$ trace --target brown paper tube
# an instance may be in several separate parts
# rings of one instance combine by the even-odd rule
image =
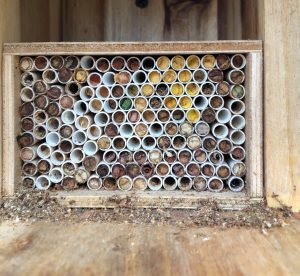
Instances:
[[[76,170],[74,175],[75,179],[76,180],[78,184],[82,184],[86,183],[90,175],[90,174],[87,170],[82,167],[81,167]]]
[[[33,133],[30,132],[26,132],[22,134],[17,136],[17,142],[19,146],[23,148],[24,147],[31,146],[35,143],[35,139],[34,138]]]
[[[187,150],[184,149],[184,150],[179,151],[178,156],[178,158],[179,162],[180,162],[185,165],[186,165],[190,162],[192,158],[192,154],[191,151]]]
[[[67,56],[65,59],[64,63],[65,67],[72,70],[76,69],[80,65],[80,61],[78,57],[74,56]]]
[[[72,136],[74,129],[72,126],[68,125],[62,125],[60,129],[59,128],[59,133],[62,138],[70,138]]]
[[[232,67],[237,68],[235,69],[240,69],[244,67],[246,64],[246,60],[245,56],[244,56],[241,54],[235,54],[231,59],[231,63]]]
[[[36,107],[36,108],[44,110],[48,105],[49,102],[47,97],[44,95],[40,95],[36,97],[34,101],[34,103]]]
[[[204,149],[198,148],[200,149],[196,149],[193,153],[193,156],[195,161],[200,163],[204,163],[207,159],[207,153]]]
[[[223,81],[219,83],[218,83],[216,87],[216,91],[218,95],[222,96],[226,96],[228,95],[230,90],[230,86],[228,82],[224,81]]]
[[[122,85],[127,84],[131,81],[132,76],[131,75],[128,71],[122,71],[114,75],[114,81],[117,83]]]
[[[169,89],[168,85],[164,83],[161,83],[157,85],[155,89],[157,94],[160,96],[162,96],[162,97],[167,95],[169,90]]]
[[[173,123],[174,122],[170,122],[165,125],[165,130],[166,134],[170,135],[171,136],[176,135],[178,131],[178,129],[177,124]]]
[[[174,163],[171,168],[171,171],[175,176],[180,177],[184,176],[185,172],[185,168],[184,168],[183,164],[182,164],[178,162],[176,163]]]
[[[246,154],[245,150],[241,147],[239,146],[237,146],[233,148],[230,154],[231,158],[237,161],[241,161],[244,160]]]
[[[162,102],[160,98],[158,97],[154,96],[150,98],[149,103],[150,108],[154,109],[158,109],[162,107]]]
[[[120,136],[116,136],[113,140],[112,143],[112,147],[116,150],[120,150],[124,149],[126,145],[126,141],[124,137]]]
[[[22,148],[20,152],[20,156],[21,160],[25,161],[24,162],[28,161],[32,161],[36,156],[36,151],[37,147],[35,146],[33,147],[28,147]]]
[[[34,64],[36,68],[36,69],[41,71],[46,69],[49,65],[49,60],[44,56],[39,56],[34,59]]]
[[[164,152],[164,156],[163,154],[164,160],[165,161],[170,164],[174,163],[177,159],[177,154],[175,150],[170,149],[165,151]]]
[[[232,150],[233,146],[231,141],[230,140],[225,138],[226,139],[223,139],[219,140],[218,145],[219,150],[224,154],[229,154]]]
[[[27,188],[34,188],[36,178],[35,177],[25,176],[22,180],[22,186],[23,186]]]
[[[146,178],[151,178],[149,177],[153,176],[155,169],[153,165],[149,163],[146,163],[142,165],[141,170],[142,175]]]
[[[224,78],[223,71],[222,71],[219,69],[213,69],[208,72],[208,79],[213,82],[216,83],[220,83]]]
[[[102,178],[103,177],[105,177],[109,175],[110,171],[110,166],[109,168],[108,164],[104,163],[100,163],[97,168],[96,171],[97,175]]]
[[[52,167],[50,161],[51,160],[43,159],[41,160],[39,160],[37,164],[37,169],[40,174],[48,174]]]
[[[119,56],[117,56],[113,58],[111,62],[111,65],[114,70],[119,71],[123,70],[125,67],[126,62],[124,58]]]
[[[230,83],[235,84],[239,84],[243,83],[244,79],[245,79],[245,75],[243,71],[239,70],[232,70],[228,73],[227,78],[228,79]]]
[[[36,110],[33,115],[33,120],[34,118],[35,123],[40,124],[45,124],[47,119],[48,119],[48,117],[45,111],[43,110]]]
[[[111,168],[111,173],[112,177],[116,178],[117,179],[126,174],[125,166],[119,163],[120,164],[116,163],[118,164],[113,164]]]
[[[145,98],[141,97],[137,97],[134,101],[134,105],[136,109],[140,112],[144,111],[144,110],[147,106],[148,105],[148,101]]]
[[[140,120],[141,116],[139,112],[135,110],[131,110],[130,112],[129,110],[127,117],[129,122],[134,123],[138,122]]]
[[[36,162],[26,162],[22,167],[22,171],[25,175],[30,176],[31,176],[35,175],[37,171],[37,167]]]
[[[213,83],[209,82],[206,82],[202,84],[200,88],[201,93],[205,96],[207,97],[213,95],[215,91],[216,88]]]
[[[206,123],[210,123],[209,124],[214,122],[216,117],[215,111],[211,108],[207,108],[203,110],[202,113],[202,117],[203,121],[208,122]]]
[[[71,81],[72,77],[73,74],[71,70],[64,67],[58,70],[58,78],[60,82],[65,84],[66,83],[70,81]]]
[[[71,176],[68,176],[64,178],[61,184],[64,190],[72,190],[78,188],[77,182],[75,178]]]
[[[32,103],[31,102],[27,102],[27,103],[22,104],[20,108],[19,109],[20,116],[23,117],[31,116],[34,112],[34,107]]]
[[[127,61],[127,67],[129,71],[134,72],[140,69],[141,66],[140,61],[137,57],[130,57]]]
[[[201,60],[201,66],[206,69],[209,70],[209,69],[213,69],[216,63],[216,60],[214,56],[209,54],[210,55],[205,55]]]
[[[99,72],[103,73],[108,71],[110,67],[110,64],[108,59],[101,57],[103,58],[99,58],[96,62],[96,68]]]
[[[103,160],[108,163],[112,163],[116,161],[117,159],[117,152],[116,152],[113,150],[109,150],[105,151],[105,152],[103,156]]]
[[[147,110],[145,110],[142,114],[142,119],[146,122],[153,122],[155,119],[155,112],[149,109]]]
[[[160,149],[164,150],[168,148],[170,148],[171,144],[171,140],[169,136],[163,135],[162,137],[161,135],[158,139],[157,144]]]
[[[219,165],[223,163],[224,159],[224,157],[222,153],[216,150],[212,151],[209,155],[209,159],[212,164]]]
[[[158,175],[164,177],[162,176],[167,176],[170,172],[170,168],[168,164],[166,163],[159,163],[156,168],[156,172]]]
[[[132,189],[133,183],[132,179],[130,177],[126,176],[121,176],[117,181],[118,188],[123,191],[128,191]]]
[[[54,102],[50,102],[52,103],[49,103],[46,109],[46,113],[50,116],[56,116],[60,115],[61,111],[61,109],[58,103]]]
[[[135,152],[133,156],[134,161],[138,164],[140,165],[144,164],[147,160],[147,155],[146,151],[142,150],[139,150]]]
[[[105,150],[111,147],[111,139],[109,137],[105,136],[101,136],[98,140],[97,143],[100,150]]]
[[[63,88],[59,86],[55,85],[53,86],[51,86],[47,91],[47,95],[50,100],[54,100],[54,101],[59,99],[61,96],[63,92]]]
[[[137,177],[133,179],[133,188],[136,190],[146,190],[147,188],[147,182],[146,178],[145,178],[142,176],[137,176]]]
[[[214,175],[215,171],[215,170],[212,164],[208,163],[204,163],[201,167],[201,171],[204,176],[207,177],[212,177]]]
[[[126,165],[128,163],[133,161],[133,156],[131,152],[127,150],[123,150],[125,151],[121,151],[119,154],[118,162],[119,162],[124,165]]]
[[[184,136],[178,135],[176,137],[175,135],[172,139],[172,146],[176,149],[178,150],[184,148],[186,145],[186,138]]]
[[[230,66],[230,57],[228,55],[222,54],[220,54],[216,56],[216,64],[219,69],[224,70],[228,69]]]
[[[217,141],[212,136],[208,136],[204,138],[203,141],[203,148],[207,150],[207,151],[211,151],[215,149],[217,145]]]
[[[21,129],[24,131],[32,131],[34,126],[34,123],[32,118],[30,117],[26,117],[22,119],[21,122]]]
[[[166,122],[170,120],[170,115],[169,111],[165,110],[166,109],[162,109],[158,111],[157,115],[157,119],[161,122]]]
[[[224,185],[221,179],[220,179],[216,177],[212,177],[214,178],[210,178],[208,182],[208,189],[211,191],[215,192],[219,192],[223,189]]]
[[[133,178],[139,175],[141,171],[141,170],[140,166],[136,163],[130,163],[126,165],[126,174],[132,178]]]
[[[115,178],[111,177],[107,177],[105,178],[104,178],[103,182],[103,186],[105,190],[112,190],[110,191],[116,190],[118,189],[117,182],[117,180]]]
[[[118,127],[114,124],[113,123],[109,123],[105,128],[104,130],[105,134],[109,137],[114,137],[118,135],[119,133]]]
[[[46,93],[49,86],[43,81],[41,80],[37,80],[33,85],[33,91],[37,94],[44,94]]]
[[[206,190],[207,186],[207,181],[204,177],[200,176],[198,176],[193,179],[193,185],[194,189],[198,192]]]
[[[52,56],[50,59],[50,67],[55,70],[58,70],[62,68],[64,64],[64,60],[62,56]]]
[[[183,191],[187,191],[191,189],[193,184],[192,179],[190,177],[185,176],[181,177],[178,181],[178,185],[179,189]]]
[[[222,179],[228,179],[231,173],[230,169],[228,165],[221,165],[217,167],[216,171],[216,175],[220,177]]]
[[[243,177],[246,173],[246,167],[245,163],[244,163],[240,161],[236,161],[230,160],[229,163],[229,165],[231,169],[232,174],[235,176],[239,177]]]

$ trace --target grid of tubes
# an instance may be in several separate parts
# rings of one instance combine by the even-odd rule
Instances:
[[[207,55],[140,56],[51,56],[21,57],[19,65],[21,72],[20,109],[22,133],[17,137],[22,161],[23,186],[47,189],[51,187],[70,189],[87,186],[90,190],[125,190],[190,190],[219,192],[226,188],[236,192],[243,191],[246,173],[245,158],[245,105],[243,100],[246,92],[244,87],[246,59],[242,54],[229,55],[225,54]]]

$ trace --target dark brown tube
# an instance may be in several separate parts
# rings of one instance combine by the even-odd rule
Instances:
[[[218,83],[222,81],[223,81],[224,77],[223,72],[219,69],[213,69],[208,72],[208,79],[213,82]]]
[[[191,161],[192,157],[192,153],[190,151],[186,150],[182,150],[178,155],[178,158],[181,163],[185,165],[189,163]]]
[[[150,98],[149,104],[152,109],[158,109],[162,107],[162,100],[161,102],[160,98],[153,96],[155,97]],[[161,118],[158,117],[160,120],[163,119],[163,118],[168,116],[168,112],[164,110],[161,110],[165,112],[164,117],[162,113]]]
[[[222,70],[225,70],[229,68],[230,66],[230,57],[228,55],[222,54],[218,54],[220,55],[217,55],[216,59],[217,67]]]
[[[46,57],[42,56],[39,56],[34,59],[34,63],[36,67],[38,70],[42,70],[46,69],[47,65],[48,65],[48,61]]]
[[[114,137],[118,135],[118,128],[115,124],[111,123],[109,123],[105,128],[105,134],[109,137]]]
[[[147,158],[147,153],[145,151],[141,150],[140,150],[136,152],[135,151],[134,157],[134,161],[138,163],[140,165],[144,164],[146,162]]]
[[[50,163],[48,162],[50,161],[44,160],[40,160],[37,165],[37,169],[40,174],[46,174],[50,171],[51,167]]]
[[[68,176],[64,178],[61,185],[62,185],[63,189],[68,190],[72,190],[78,188],[78,184],[75,178],[70,176]]]
[[[180,177],[184,176],[185,174],[185,170],[183,165],[179,163],[177,163],[173,165],[172,168],[172,173],[177,176]]]
[[[225,139],[221,140],[220,140],[218,144],[218,146],[221,152],[225,154],[229,154],[231,152],[232,148],[232,143],[229,141],[231,140]]]
[[[217,141],[212,137],[206,137],[203,141],[203,145],[204,149],[208,150],[206,151],[211,151],[215,149],[217,145]]]
[[[37,94],[45,94],[47,91],[47,86],[45,82],[41,80],[37,80],[34,84],[33,87],[33,91]]]
[[[223,179],[227,179],[230,175],[231,172],[229,167],[224,165],[220,165],[217,169],[216,173],[219,177]]]
[[[34,179],[33,179],[29,177],[25,177],[22,182],[22,186],[26,187],[27,188],[33,188],[34,186]]]
[[[72,79],[72,76],[73,74],[71,70],[64,67],[58,70],[58,78],[60,82],[65,83],[66,83]]]
[[[160,83],[162,84],[158,84],[156,87],[156,93],[161,96],[166,96],[168,93],[168,86],[164,83]]]
[[[124,165],[120,164],[114,164],[111,169],[111,173],[112,177],[116,178],[117,179],[126,174],[125,168]]]
[[[201,170],[203,174],[204,175],[208,177],[212,177],[214,174],[214,169],[213,165],[206,163],[208,164],[204,164],[201,169]]]
[[[122,151],[121,153],[120,151],[118,162],[119,162],[124,165],[126,165],[128,163],[133,161],[133,156],[131,152],[127,151]]]
[[[171,140],[169,136],[161,136],[158,138],[158,142],[157,142],[159,147],[162,149],[166,149],[170,147],[171,145]]]
[[[50,100],[54,100],[54,101],[59,99],[62,94],[62,88],[61,88],[58,86],[51,86],[47,91],[47,95]]]
[[[208,123],[213,123],[215,120],[216,115],[214,110],[211,108],[208,108],[204,109],[202,113],[202,117],[203,121],[207,122]]]
[[[187,173],[191,176],[199,176],[201,171],[199,165],[195,163],[189,163],[191,164],[187,165]]]
[[[228,82],[224,81],[220,82],[217,86],[216,90],[218,95],[223,96],[224,96],[228,95],[230,88],[230,86]]]
[[[141,66],[140,63],[139,59],[134,57],[132,57],[128,59],[127,62],[127,66],[130,71],[134,72],[138,70],[139,70],[140,66]]]
[[[62,152],[66,153],[70,153],[73,148],[73,145],[71,140],[61,140],[61,142],[59,144],[59,148]]]
[[[131,163],[126,165],[126,174],[132,178],[133,178],[139,175],[141,171],[140,168],[140,166],[136,163]]]
[[[48,98],[44,95],[40,95],[36,97],[34,101],[34,105],[35,103],[36,108],[44,110],[47,107],[48,103]]]
[[[116,70],[122,70],[125,66],[125,59],[121,57],[115,57],[112,62],[112,67]]]
[[[196,149],[194,152],[194,157],[195,161],[200,162],[200,163],[205,162],[207,158],[207,154],[203,149],[199,148],[200,149]]]
[[[168,123],[167,123],[165,127],[165,130],[168,135],[172,135],[171,136],[176,134],[178,130],[178,128],[176,124],[172,122]]]
[[[96,171],[100,178],[101,177],[106,177],[109,173],[110,170],[108,165],[103,163],[101,164],[99,164],[96,170]]]
[[[60,108],[58,103],[54,102],[50,103],[49,103],[46,109],[46,113],[50,116],[54,116],[54,117],[59,115],[61,112]]]
[[[124,112],[120,111],[117,111],[113,113],[113,117],[114,123],[115,121],[118,125],[119,124],[123,123],[126,119],[126,114]],[[134,111],[136,112],[138,112],[134,110],[132,111],[129,113],[128,114],[128,118],[129,116],[132,117],[129,114]],[[129,119],[130,121],[130,118]]]
[[[28,117],[29,118],[23,118],[25,119],[21,120],[21,126],[22,130],[27,131],[32,131],[34,126],[34,123],[32,118]]]
[[[22,104],[19,110],[20,116],[22,117],[26,117],[32,115],[34,112],[34,107],[32,103],[31,102],[27,102],[27,103]]]
[[[60,128],[59,133],[62,138],[70,138],[73,133],[73,128],[71,126],[67,125],[64,125]]]
[[[26,162],[23,166],[23,171],[26,175],[31,176],[35,174],[37,169],[36,164],[31,162],[27,163]]]
[[[17,142],[20,147],[25,147],[33,145],[34,141],[34,138],[32,134],[30,133],[24,133],[22,134],[17,136]]]
[[[96,158],[98,157],[93,156],[89,156],[87,157],[83,160],[82,164],[85,169],[90,172],[91,171],[95,171],[98,164],[98,161],[100,161]]]
[[[141,171],[141,172],[145,178],[151,178],[149,177],[153,176],[154,172],[154,166],[152,164],[148,163],[147,163],[143,165],[142,164]]]
[[[74,101],[72,97],[67,95],[64,95],[64,96],[60,98],[59,102],[62,108],[67,109],[69,109],[73,107],[74,103]]]
[[[116,179],[112,177],[106,177],[103,181],[103,185],[104,189],[109,190],[117,190],[118,188]]]
[[[62,56],[53,56],[52,58],[51,56],[50,63],[51,67],[56,70],[57,70],[63,67],[64,63],[64,58],[63,60]]]

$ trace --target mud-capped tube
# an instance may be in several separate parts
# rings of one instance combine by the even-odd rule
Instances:
[[[227,75],[227,77],[228,81],[232,84],[239,84],[243,83],[245,79],[245,75],[243,71],[236,69],[232,69],[234,70],[229,71]]]
[[[120,178],[120,177],[125,175],[126,173],[125,165],[124,165],[120,163],[114,163],[111,168],[111,176],[117,179]]]
[[[110,176],[108,176],[103,179],[103,186],[105,190],[107,190],[114,191],[118,189],[117,182],[118,181],[114,178]]]
[[[109,99],[105,100],[103,107],[105,112],[110,113],[112,113],[116,111],[118,107],[118,104],[116,100],[111,98],[112,99]]]
[[[65,124],[61,126],[59,130],[59,134],[61,137],[62,138],[71,138],[71,137],[73,134],[75,130],[75,127],[73,125]]]
[[[239,177],[233,177],[235,176],[231,177],[230,177],[227,182],[229,189],[234,192],[239,192],[243,190],[244,186],[244,181],[243,179]]]
[[[224,184],[222,180],[218,177],[213,177],[208,180],[208,189],[213,192],[221,192],[223,190],[224,186]]]
[[[85,157],[82,163],[83,167],[88,171],[95,171],[100,161],[101,159],[102,161],[102,154],[96,154],[94,155]]]
[[[46,126],[47,130],[51,132],[52,131],[58,131],[60,128],[62,124],[62,122],[61,118],[53,117],[49,117],[51,118],[48,118],[46,122]]]
[[[49,59],[45,56],[38,56],[34,58],[34,63],[35,69],[39,71],[43,71],[47,69],[50,65]]]
[[[135,151],[141,148],[141,140],[140,138],[136,136],[134,136],[130,137],[127,141],[127,148],[132,151]]]
[[[230,84],[228,82],[224,81],[217,83],[216,88],[216,93],[221,96],[224,97],[229,95],[230,88]]]
[[[139,58],[135,57],[131,57],[127,59],[126,65],[127,69],[131,72],[134,72],[140,69],[141,65],[141,62]]]
[[[150,109],[147,109],[143,111],[142,114],[142,118],[143,122],[148,123],[154,122],[156,118],[156,113],[154,111]]]
[[[183,149],[186,145],[186,138],[184,136],[180,135],[177,135],[172,138],[172,145],[174,149],[178,150]]]
[[[34,188],[35,186],[36,177],[34,176],[23,176],[21,181],[22,185],[23,186],[27,188]]]
[[[70,157],[71,161],[75,163],[76,164],[77,164],[81,163],[84,159],[85,155],[82,149],[80,148],[76,148],[71,152]]]
[[[217,166],[216,171],[216,175],[222,179],[223,180],[228,179],[230,177],[231,171],[230,167],[228,165],[224,164]]]
[[[39,159],[41,160],[37,161],[37,169],[38,173],[43,174],[48,174],[49,172],[53,167],[53,165],[49,159]]]
[[[103,103],[100,99],[96,98],[94,98],[90,100],[89,105],[89,109],[91,112],[96,114],[102,111],[103,107]]]
[[[233,147],[231,151],[230,156],[234,161],[241,161],[245,159],[246,155],[245,149],[243,147],[239,146],[234,146],[236,147]]]
[[[37,164],[36,160],[32,160],[34,161],[25,162],[22,166],[22,173],[27,176],[32,176],[36,175],[37,171]]]
[[[153,85],[149,83],[144,83],[143,85],[142,83],[141,90],[140,89],[142,96],[147,97],[149,97],[153,95],[155,91],[155,89]]]
[[[193,72],[193,76],[192,76],[194,81],[198,83],[202,83],[206,82],[208,76],[206,71],[204,69],[200,68],[201,69],[198,69]]]
[[[178,73],[178,77],[179,81],[185,84],[189,83],[192,79],[192,74],[189,70],[185,69],[181,70]]]
[[[119,110],[115,112],[112,115],[112,122],[118,125],[123,124],[126,120],[126,118],[128,114],[124,113],[126,112],[122,110]],[[131,112],[134,111],[133,109]],[[136,110],[135,112],[137,112],[139,114]]]
[[[51,153],[50,160],[53,164],[53,165],[58,166],[62,165],[64,163],[65,159],[66,158],[64,153],[60,150],[56,150]]]
[[[207,123],[203,121],[199,121],[195,126],[195,131],[200,137],[204,137],[208,135],[210,131],[210,127]]]
[[[81,99],[81,100],[85,101],[89,101],[93,99],[95,96],[95,89],[94,91],[93,87],[87,86],[83,86],[80,90],[79,95]]]
[[[178,159],[182,164],[186,165],[191,161],[192,157],[192,152],[190,150],[186,149],[181,149],[183,150],[179,150],[178,155]]]
[[[199,192],[203,191],[207,189],[207,180],[206,178],[201,176],[196,176],[198,177],[193,178],[193,185],[194,191],[195,189],[198,193]]]
[[[155,67],[156,62],[154,58],[150,56],[148,56],[144,57],[141,61],[141,65],[142,69],[146,71],[150,71],[154,69]]]
[[[37,154],[37,146],[32,146],[34,147],[25,147],[20,150],[20,156],[21,160],[25,162],[27,161],[31,161],[36,158]]]
[[[229,110],[234,114],[239,115],[245,112],[245,106],[244,102],[243,102],[240,100],[229,100],[226,105]]]
[[[102,178],[108,176],[110,173],[110,167],[107,163],[103,162],[100,162],[97,167],[96,172],[97,175]]]
[[[185,169],[184,165],[182,163],[178,162],[174,162],[171,166],[171,173],[173,176],[180,177],[184,176],[186,172]]]
[[[231,66],[236,69],[241,69],[245,67],[246,63],[246,57],[244,55],[240,54],[236,54],[234,55],[233,55],[230,61]]]
[[[245,143],[246,137],[244,132],[240,130],[231,130],[229,135],[230,139],[234,145],[243,145],[241,144]]]
[[[35,96],[35,94],[31,87],[23,87],[20,92],[20,97],[23,102],[30,102],[34,100]]]
[[[35,124],[32,118],[33,117],[25,117],[21,119],[21,129],[24,131],[32,131],[34,127]]]
[[[68,160],[64,162],[61,167],[63,171],[64,175],[68,176],[72,176],[74,175],[76,170],[78,166],[76,163],[70,160]]]
[[[75,172],[74,177],[78,184],[82,184],[87,183],[88,180],[90,176],[90,172],[89,172],[83,167],[79,167]]]
[[[77,68],[74,72],[74,73],[73,77],[75,81],[81,84],[86,82],[88,77],[88,73],[85,69],[81,68]]]
[[[26,102],[24,103],[23,103],[19,109],[19,113],[21,117],[24,117],[33,115],[33,114],[35,110],[35,106],[30,102]]]
[[[87,84],[91,87],[95,88],[101,84],[102,82],[102,77],[99,73],[93,72],[89,74],[87,78]]]
[[[217,110],[221,109],[224,105],[224,101],[222,97],[218,95],[215,95],[209,98],[209,106],[215,110]]]
[[[200,163],[204,163],[207,159],[208,155],[206,151],[204,149],[200,148],[199,148],[194,151],[193,152],[193,158],[196,162]]]
[[[46,69],[48,70],[43,71],[42,78],[46,83],[51,84],[56,83],[58,80],[58,74],[55,70],[51,69]]]
[[[123,110],[127,111],[131,109],[133,105],[133,103],[132,99],[125,97],[123,97],[119,102],[119,106],[121,110]]]
[[[185,110],[187,110],[191,108],[193,103],[193,101],[191,97],[184,95],[186,96],[183,96],[178,99],[178,103],[179,107],[180,107]],[[176,107],[176,105],[172,105],[171,107],[172,109]],[[169,97],[167,97],[165,101],[165,103],[168,98]],[[168,107],[168,105],[165,106]]]
[[[230,88],[229,96],[234,99],[238,99],[240,100],[244,98],[245,96],[245,87],[241,85],[235,84],[237,85],[232,85]]]
[[[200,58],[198,56],[194,55],[191,55],[187,57],[186,62],[186,67],[190,69],[190,70],[194,70],[200,67],[201,61],[200,63]]]
[[[135,107],[137,111],[142,112],[147,108],[148,104],[148,102],[146,98],[144,97],[139,96],[135,98],[134,101],[134,107]]]
[[[24,132],[17,136],[17,142],[20,147],[32,146],[38,142],[38,139],[36,139],[33,133],[34,132]]]
[[[50,177],[45,175],[41,175],[37,177],[35,183],[35,188],[41,190],[48,190],[50,188],[51,184]]]
[[[95,115],[94,120],[95,124],[101,127],[103,127],[107,125],[110,119],[108,114],[104,112],[100,112]]]
[[[85,154],[85,155],[90,156],[96,154],[98,150],[98,146],[96,142],[94,141],[88,140],[90,141],[88,141],[84,144],[82,149]]]
[[[65,190],[73,190],[77,188],[78,188],[78,184],[75,178],[76,177],[70,176],[65,176],[61,183],[62,188]]]
[[[183,191],[186,191],[191,190],[191,189],[193,185],[192,178],[188,176],[183,176],[178,179],[178,188]]]
[[[88,139],[92,140],[96,140],[99,139],[102,134],[102,130],[98,125],[94,124],[90,126],[89,127],[87,130],[87,135]]]
[[[63,153],[68,154],[73,150],[74,146],[71,140],[69,139],[63,139],[59,144],[59,151],[60,149]]]
[[[222,70],[214,68],[214,69],[209,70],[208,74],[208,78],[209,80],[210,81],[214,83],[219,83],[224,80],[224,75]]]
[[[229,69],[230,65],[230,57],[228,55],[224,54],[220,54],[216,56],[216,66],[218,69],[225,70]]]
[[[219,109],[216,113],[216,118],[217,122],[221,124],[225,124],[229,122],[231,119],[232,115],[229,109],[225,108],[223,108]]]
[[[95,59],[91,56],[83,56],[80,61],[80,64],[83,69],[87,70],[91,70],[95,68]]]
[[[48,132],[45,126],[43,125],[36,125],[33,130],[33,134],[35,139],[40,140],[44,139],[46,136]]]
[[[232,150],[233,149],[233,145],[231,141],[229,139],[225,138],[218,140],[217,144],[217,148],[219,149],[221,153],[225,154],[229,154]]]
[[[162,162],[158,163],[155,169],[156,174],[162,177],[165,177],[169,175],[171,171],[171,168],[167,162]]]
[[[122,136],[115,136],[112,141],[112,148],[115,150],[121,150],[125,149],[126,145],[126,139]]]
[[[219,139],[222,139],[227,137],[229,130],[228,132],[228,128],[225,124],[221,124],[217,123],[212,126],[212,132],[215,137]]]
[[[127,191],[131,190],[133,186],[133,182],[131,178],[129,176],[123,175],[125,176],[121,176],[117,181],[118,188],[123,191]]]
[[[148,185],[149,189],[153,191],[157,191],[161,189],[163,185],[163,182],[161,177],[157,176],[154,176],[150,177],[148,181]]]
[[[56,184],[61,182],[63,179],[64,175],[62,169],[58,168],[54,168],[52,169],[51,169],[49,173],[49,177],[51,182]]]
[[[105,151],[103,155],[103,159],[107,164],[111,164],[117,161],[118,157],[118,155],[117,151],[111,149],[106,151]]]
[[[119,126],[113,123],[108,123],[105,127],[104,129],[104,133],[109,137],[114,137],[119,135]]]
[[[57,70],[61,69],[64,65],[64,60],[62,56],[54,55],[56,56],[52,56],[50,59],[50,67],[55,70]]]
[[[78,130],[74,132],[72,136],[72,142],[76,145],[80,146],[86,143],[87,139],[87,136],[85,132],[81,130]]]
[[[132,178],[134,178],[139,175],[141,174],[141,168],[137,163],[131,162],[133,163],[127,163],[126,166],[126,175],[127,175]],[[146,165],[147,164],[145,164],[141,167],[144,168],[142,167]]]
[[[224,161],[224,156],[220,151],[216,150],[215,150],[211,152],[210,152],[208,156],[209,161],[213,164],[215,165],[219,165],[223,163]]]
[[[119,112],[124,112],[124,117],[128,119],[126,120],[131,123],[137,123],[141,118],[141,114],[136,110],[130,110],[127,114],[126,116],[126,113],[124,111],[120,110]],[[117,113],[118,115],[117,111],[115,114]],[[123,121],[120,122],[123,123]]]
[[[160,136],[157,140],[157,145],[159,149],[164,150],[170,148],[171,144],[171,138],[167,135],[164,135]]]
[[[34,69],[34,62],[32,58],[30,57],[23,57],[20,59],[19,66],[20,70],[23,71],[30,71]]]
[[[176,189],[178,184],[177,178],[173,176],[168,176],[163,179],[163,186],[165,190],[171,191]]]
[[[109,71],[110,67],[110,61],[106,58],[102,57],[98,59],[97,59],[95,64],[96,66],[96,70],[102,73],[104,73],[108,71]]]
[[[111,72],[108,72],[104,73],[102,77],[102,81],[103,85],[107,86],[111,86],[115,84],[115,73]]]
[[[79,115],[83,115],[86,114],[89,110],[88,103],[82,100],[78,100],[80,101],[76,101],[74,105],[74,110],[75,114],[81,116]]]
[[[75,127],[79,130],[84,130],[88,129],[93,122],[93,117],[89,115],[85,115],[81,116],[78,116],[75,121]]]
[[[231,169],[232,174],[235,176],[240,177],[244,177],[242,176],[246,175],[246,167],[245,163],[241,162],[242,161],[237,161],[229,160],[229,162],[228,162]]]
[[[156,62],[156,67],[161,71],[165,71],[169,69],[170,67],[171,62],[169,58],[166,56],[162,56],[158,57],[158,58]]]
[[[243,116],[239,115],[233,115],[231,119],[229,125],[230,123],[230,126],[234,129],[239,130],[244,128],[246,124],[245,118]]]
[[[131,82],[132,78],[132,74],[128,71],[124,70],[125,71],[121,71],[115,74],[114,79],[117,84],[121,85],[125,85]]]
[[[139,191],[143,191],[147,189],[147,183],[148,183],[146,178],[142,176],[138,176],[133,179],[133,189]]]
[[[206,82],[202,83],[200,87],[200,91],[202,95],[208,97],[213,95],[214,93],[215,95],[216,89],[216,85],[210,82]]]
[[[163,157],[164,161],[165,161],[169,164],[171,164],[175,162],[175,160],[176,162],[178,158],[177,157],[177,152],[175,150],[171,149],[166,149],[168,150],[164,150]]]
[[[63,95],[59,100],[59,105],[60,105],[62,109],[69,109],[73,108],[75,102],[75,98],[73,96],[67,95]]]
[[[47,134],[46,138],[46,142],[49,146],[54,147],[55,147],[59,144],[61,140],[60,135],[56,132],[51,132]]]
[[[111,67],[116,71],[120,71],[124,70],[126,65],[126,61],[123,57],[119,56],[115,56],[111,61]]]
[[[154,150],[150,150],[148,154],[148,159],[150,163],[155,165],[161,162],[163,158],[162,152],[158,149],[152,149]]]
[[[176,123],[180,123],[184,122],[186,116],[184,111],[179,109],[174,109],[176,110],[173,110],[169,118],[171,117],[174,122]]]
[[[202,67],[207,70],[213,69],[216,65],[216,59],[214,55],[208,54],[206,55],[204,55],[201,60],[201,67]]]
[[[102,186],[102,181],[100,177],[99,179],[99,176],[95,174],[94,174],[90,176],[87,182],[87,186],[90,190],[97,191],[95,190],[100,190]]]
[[[47,121],[48,117],[48,114],[43,110],[36,110],[33,115],[33,119],[36,124],[43,124]]]
[[[106,150],[110,148],[111,146],[111,139],[107,136],[103,135],[98,139],[97,143],[100,150]]]
[[[143,136],[142,143],[142,148],[146,150],[151,150],[155,148],[156,146],[156,139],[151,136],[145,136],[144,138]]]
[[[189,176],[192,177],[199,176],[201,172],[200,166],[195,162],[190,162],[186,167],[186,171]]]
[[[71,55],[69,56],[67,56],[64,61],[64,66],[69,69],[72,70],[74,70],[80,66],[80,60],[77,56]]]
[[[201,172],[202,176],[207,177],[212,177],[215,173],[215,168],[211,163],[207,162],[206,162],[201,165]]]

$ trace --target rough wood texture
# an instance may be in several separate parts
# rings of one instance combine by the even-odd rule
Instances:
[[[300,211],[300,145],[299,141],[300,133],[300,95],[299,91],[300,75],[300,27],[300,4],[298,0],[289,0],[283,1],[269,0],[265,0],[264,19],[265,46],[264,44],[265,64],[264,73],[265,79],[265,169],[265,179],[268,202],[270,206],[278,205],[277,200],[273,199],[273,195],[283,203],[292,206],[294,211]]]
[[[268,235],[263,235],[260,230],[256,229],[235,228],[227,230],[215,228],[203,228],[193,227],[185,228],[173,226],[144,225],[109,223],[60,223],[42,222],[29,225],[25,223],[2,223],[0,227],[0,275],[7,275],[125,275],[163,275],[167,276],[186,275],[299,275],[300,267],[300,247],[300,220],[293,222],[287,227],[270,230]]]

